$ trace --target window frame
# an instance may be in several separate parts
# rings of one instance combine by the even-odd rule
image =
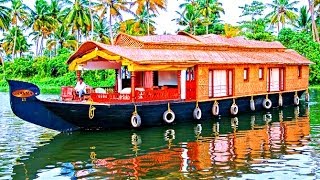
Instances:
[[[258,79],[260,80],[264,80],[264,68],[260,67],[259,66],[258,75]],[[261,71],[261,78],[260,75],[260,69]]]
[[[302,77],[302,66],[300,64],[298,67],[298,78],[301,79]]]
[[[208,76],[208,81],[211,79],[211,85],[212,85],[211,90],[208,82],[208,85],[208,94],[209,98],[214,98],[230,97],[234,95],[234,82],[235,84],[234,77],[234,69],[209,69]],[[218,71],[216,70],[222,70],[226,71],[226,96],[218,96],[216,97],[214,94],[214,87],[215,89],[214,82],[214,71]],[[230,80],[230,74],[231,76],[231,83]],[[210,77],[210,71],[211,73],[211,78]],[[211,97],[210,94],[210,89],[211,91]]]
[[[243,76],[244,82],[249,82],[249,77],[250,79],[249,74],[250,74],[249,71],[250,71],[249,68],[244,68],[243,71]],[[246,79],[245,77],[246,75]]]

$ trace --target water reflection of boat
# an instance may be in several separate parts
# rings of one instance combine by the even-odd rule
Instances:
[[[274,110],[269,113],[241,116],[237,119],[233,118],[225,118],[204,122],[200,124],[193,124],[193,129],[189,124],[182,124],[172,127],[157,127],[134,132],[129,130],[114,131],[110,133],[98,132],[93,133],[85,132],[78,132],[70,135],[66,134],[58,134],[50,144],[40,147],[14,167],[15,179],[32,179],[46,172],[48,177],[58,176],[77,177],[141,177],[145,178],[169,176],[177,176],[185,173],[198,172],[201,176],[212,175],[218,175],[224,177],[230,176],[240,170],[244,173],[252,171],[249,163],[261,163],[264,159],[277,158],[278,155],[300,153],[292,149],[305,145],[305,138],[310,134],[309,116],[301,116],[307,114],[305,107],[300,107],[300,109],[294,108],[283,110]]]

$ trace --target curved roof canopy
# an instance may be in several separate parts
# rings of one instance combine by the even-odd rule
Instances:
[[[144,36],[136,37],[121,33],[117,37],[113,46],[91,41],[83,43],[80,47],[67,61],[70,70],[74,70],[83,67],[89,69],[99,69],[112,68],[116,69],[123,65],[127,65],[130,71],[165,70],[173,70],[184,69],[199,64],[267,64],[308,65],[312,62],[300,55],[295,51],[286,49],[280,42],[266,42],[251,40],[247,40],[241,37],[231,38],[227,38],[217,35],[212,35],[194,36],[184,32],[180,32],[176,35],[164,35]]]

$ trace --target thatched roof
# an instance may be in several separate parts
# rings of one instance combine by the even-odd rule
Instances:
[[[300,55],[295,51],[286,49],[280,42],[266,42],[250,40],[247,40],[241,37],[231,38],[227,38],[217,35],[212,35],[194,36],[180,31],[177,35],[161,35],[136,37],[125,34],[119,34],[115,40],[114,46],[104,44],[96,42],[90,41],[83,43],[77,51],[69,58],[68,62],[69,64],[73,61],[95,50],[103,51],[105,53],[111,56],[116,56],[136,64],[169,64],[173,65],[186,64],[289,64],[303,64],[307,65],[312,62]]]

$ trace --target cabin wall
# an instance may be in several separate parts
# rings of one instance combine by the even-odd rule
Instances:
[[[307,89],[309,85],[309,66],[301,66],[301,76],[299,79],[298,74],[298,66],[288,66],[286,67],[285,84],[285,91]]]
[[[267,93],[268,89],[267,78],[268,80],[268,68],[285,68],[284,85],[284,91],[292,91],[300,89],[306,89],[308,86],[309,70],[309,66],[301,66],[301,78],[298,77],[298,66],[268,65],[199,65],[197,73],[197,100],[209,100],[209,70],[217,70],[222,69],[224,70],[229,69],[233,69],[233,96],[247,96],[251,94],[260,94]],[[244,68],[248,68],[249,72],[247,81],[244,80]],[[263,68],[263,79],[259,79],[259,68]]]
[[[234,66],[234,96],[244,96],[252,94],[258,94],[267,92],[267,66],[263,65],[237,65],[239,66]],[[248,68],[248,80],[244,81],[244,68]],[[259,68],[263,68],[263,78],[261,81],[259,78]]]

